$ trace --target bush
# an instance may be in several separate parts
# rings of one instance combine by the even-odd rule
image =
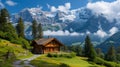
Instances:
[[[114,62],[112,62],[106,61],[102,59],[97,57],[94,62],[97,64],[101,65],[105,65],[107,67],[120,67],[120,64],[118,64]]]
[[[57,53],[59,54],[55,53],[49,53],[48,52],[47,57],[57,57],[55,58],[59,57],[72,58],[76,56],[77,55],[73,52],[69,53],[62,53],[64,54],[60,53],[62,54]]]
[[[63,54],[60,54],[59,57],[63,57]]]
[[[65,55],[65,57],[70,58],[72,58],[76,56],[77,55],[73,52],[70,53]]]
[[[97,57],[94,61],[95,63],[100,65],[104,65],[105,61],[102,59]]]
[[[49,53],[48,52],[47,57],[53,57],[51,53]]]
[[[58,57],[58,54],[53,54],[53,57]]]
[[[77,56],[76,55],[76,53],[72,52],[69,54],[73,57]]]
[[[29,49],[30,47],[29,43],[28,42],[28,41],[23,38],[20,38],[21,43],[23,48],[25,49]]]
[[[113,62],[108,62],[106,61],[104,65],[108,67],[116,67],[117,64]]]
[[[21,44],[23,48],[28,49],[30,48],[29,42],[23,38],[20,37],[19,39],[16,33],[4,32],[0,31],[0,38],[8,40],[13,43],[17,44]]]
[[[61,63],[59,67],[70,67],[70,66],[64,63]]]
[[[12,43],[21,44],[24,49],[29,49],[30,47],[29,42],[23,38],[20,37],[18,40],[13,40],[11,41]]]
[[[116,54],[118,55],[116,56],[118,61],[120,61],[120,54]]]

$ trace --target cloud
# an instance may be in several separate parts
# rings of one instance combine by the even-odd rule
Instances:
[[[117,27],[113,27],[108,31],[110,32],[110,36],[114,34],[119,31]]]
[[[65,3],[65,5],[59,5],[57,9],[55,6],[51,6],[50,8],[51,12],[56,12],[58,10],[64,12],[68,12],[71,7],[71,3]]]
[[[10,6],[14,6],[18,4],[17,3],[12,1],[13,0],[7,0],[6,3],[6,4]]]
[[[70,33],[70,32],[66,30],[64,31],[60,30],[58,31],[54,31],[46,30],[48,31],[44,31],[43,34],[46,36],[73,36],[84,35],[82,32],[82,34],[75,32]]]
[[[57,10],[58,9],[53,6],[51,6],[50,10],[51,8],[51,12],[56,12]]]
[[[96,35],[102,38],[103,38],[108,35],[107,34],[105,31],[104,31],[100,29],[101,30],[99,30],[93,34]]]
[[[48,4],[46,4],[48,8],[52,7]]]
[[[5,6],[4,5],[0,0],[0,8],[4,8]]]
[[[94,12],[98,14],[102,14],[101,13],[105,15],[105,16],[108,20],[112,21],[115,19],[113,18],[120,19],[120,7],[119,9],[120,4],[120,0],[117,0],[113,2],[109,2],[101,1],[95,2],[93,3],[89,2],[86,7],[90,9]]]
[[[100,28],[97,32],[93,33],[95,35],[101,37],[99,38],[103,38],[107,36],[111,36],[117,32],[119,31],[117,27],[112,27],[109,31],[108,33],[107,33],[101,29]]]
[[[65,5],[66,9],[70,9],[71,7],[71,3],[65,3]]]
[[[86,33],[87,35],[91,34],[91,32],[87,30]]]

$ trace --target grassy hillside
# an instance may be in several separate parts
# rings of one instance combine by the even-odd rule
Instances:
[[[46,55],[44,55],[40,56],[40,57],[35,59],[31,61],[31,64],[35,65],[37,67],[60,67],[58,66],[62,63],[69,65],[71,67],[103,67],[105,66],[100,66],[93,63],[91,63],[87,61],[86,62],[87,58],[82,57],[78,57],[68,58],[60,57],[54,58],[56,57],[49,58],[51,57],[46,57]]]
[[[32,56],[32,52],[31,54],[28,50],[23,49],[21,45],[17,44],[14,44],[6,40],[0,39],[0,67],[11,67],[9,66],[11,65],[13,61],[17,59],[27,58],[28,57]],[[9,51],[9,56],[8,54]],[[4,66],[2,66],[2,65],[3,65]],[[6,65],[7,66],[5,66],[5,65]],[[14,59],[14,60],[13,60],[13,59]]]

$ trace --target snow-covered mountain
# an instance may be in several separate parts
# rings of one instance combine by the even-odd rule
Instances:
[[[33,19],[37,20],[37,22],[42,24],[43,26],[44,31],[50,30],[52,34],[52,32],[53,31],[54,33],[53,34],[57,34],[55,32],[56,31],[62,30],[63,32],[67,30],[70,33],[75,33],[84,35],[85,34],[90,34],[101,37],[102,38],[106,36],[106,37],[110,36],[119,30],[119,28],[120,28],[118,23],[117,22],[115,17],[113,21],[109,21],[104,14],[100,13],[99,14],[94,12],[91,9],[84,7],[81,8],[72,10],[67,10],[69,11],[65,12],[58,10],[55,12],[48,11],[44,11],[40,8],[26,8],[21,11],[18,13],[11,16],[11,21],[12,19],[13,24],[16,23],[17,23],[19,17],[22,17],[25,23],[26,27],[26,32],[27,34],[30,33],[31,29],[30,30],[31,23],[33,20]]]

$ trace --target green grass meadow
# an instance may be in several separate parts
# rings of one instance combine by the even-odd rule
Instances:
[[[37,67],[59,67],[61,63],[63,63],[69,65],[71,67],[105,67],[103,66],[97,65],[93,63],[88,62],[87,59],[88,58],[80,57],[76,57],[78,56],[71,58],[60,57],[54,58],[56,57],[50,57],[52,58],[45,56],[47,55],[44,55],[40,56],[40,57],[35,59],[31,61],[31,65],[32,64]]]

